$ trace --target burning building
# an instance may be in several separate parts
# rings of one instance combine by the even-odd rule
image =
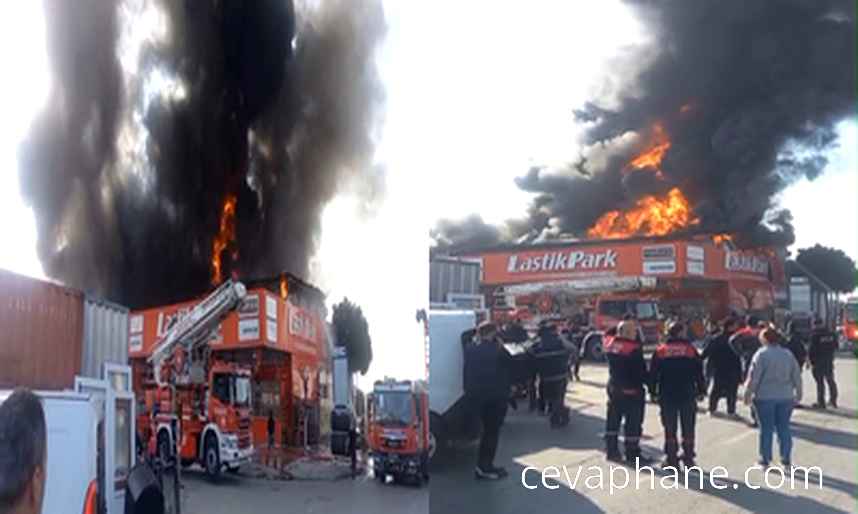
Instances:
[[[731,311],[759,313],[772,319],[787,301],[784,274],[785,249],[794,239],[790,213],[778,206],[777,193],[800,178],[814,179],[826,169],[826,152],[837,144],[836,124],[854,114],[855,68],[855,7],[842,0],[774,3],[626,0],[627,6],[645,23],[651,40],[619,56],[606,81],[606,96],[594,99],[573,114],[585,129],[579,145],[580,159],[571,165],[533,167],[515,183],[533,196],[526,214],[501,225],[488,225],[475,215],[461,221],[441,220],[432,232],[437,252],[482,260],[482,288],[494,316],[502,318],[589,317],[591,321],[618,319],[628,310],[651,317],[659,306],[664,314],[717,317]]]
[[[211,356],[223,361],[241,364],[249,368],[252,374],[252,432],[255,445],[261,448],[267,446],[267,421],[270,413],[275,419],[275,444],[284,445],[318,444],[326,427],[323,421],[331,407],[330,390],[331,372],[329,364],[330,350],[325,319],[327,315],[324,293],[289,273],[274,278],[247,281],[248,293],[242,306],[222,321],[216,337],[210,344]],[[129,320],[129,355],[134,373],[134,385],[141,415],[146,417],[149,409],[143,401],[142,391],[153,384],[152,367],[145,362],[173,320],[186,314],[196,301],[175,304],[131,312]]]
[[[459,250],[458,254],[480,261],[482,268],[481,286],[487,307],[495,320],[501,322],[517,318],[532,326],[544,319],[569,320],[573,318],[605,330],[629,312],[642,321],[648,339],[656,340],[658,321],[667,317],[701,321],[707,317],[714,321],[730,313],[751,314],[774,320],[784,313],[787,290],[784,268],[785,250],[772,248],[741,251],[722,238],[698,235],[546,242],[532,245],[505,245]]]

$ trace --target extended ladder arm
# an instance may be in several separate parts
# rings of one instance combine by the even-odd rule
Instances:
[[[161,381],[161,366],[170,357],[177,348],[182,347],[189,355],[199,344],[206,344],[211,337],[221,319],[228,313],[238,307],[246,295],[246,287],[239,281],[227,280],[207,297],[196,305],[186,316],[176,321],[166,332],[149,357],[148,362],[153,364],[155,380],[159,385],[163,385]]]

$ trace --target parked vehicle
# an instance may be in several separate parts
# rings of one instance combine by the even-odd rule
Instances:
[[[425,382],[417,381],[387,379],[383,381],[376,381],[372,392],[368,397],[367,402],[369,454],[375,478],[385,481],[387,476],[391,476],[397,482],[408,479],[420,484],[428,480],[428,462],[435,449],[429,426],[428,391]]]
[[[843,329],[842,331],[845,339],[853,343],[858,343],[858,298],[848,298],[843,307],[842,324]]]
[[[141,388],[146,411],[140,416],[141,435],[148,443],[149,454],[163,464],[172,463],[178,454],[178,462],[184,466],[200,463],[211,480],[216,480],[224,469],[235,473],[240,466],[249,462],[254,452],[251,435],[250,409],[252,396],[251,372],[248,367],[215,359],[209,350],[209,343],[223,317],[239,307],[246,293],[243,283],[228,280],[170,327],[147,360],[151,368],[151,378]]]

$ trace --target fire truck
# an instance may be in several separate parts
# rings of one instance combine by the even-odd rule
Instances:
[[[240,282],[228,280],[197,304],[183,317],[177,318],[167,330],[147,360],[154,378],[143,386],[145,410],[138,425],[144,427],[143,440],[148,441],[148,453],[162,462],[175,462],[176,455],[183,466],[199,463],[211,479],[216,480],[223,470],[236,471],[241,465],[249,462],[253,453],[250,416],[251,398],[251,370],[234,363],[221,361],[212,355],[209,343],[216,335],[219,324],[225,316],[239,307],[246,294],[245,286]]]
[[[593,316],[595,328],[601,331],[605,331],[612,327],[616,327],[627,313],[633,315],[640,329],[642,339],[646,343],[657,343],[663,329],[663,324],[660,313],[657,298],[635,293],[629,294],[603,294],[597,298],[595,311]]]
[[[858,341],[858,297],[852,297],[847,299],[843,306],[842,315],[842,319],[843,335],[846,340],[854,343]]]
[[[492,311],[492,320],[502,323],[517,318],[533,331],[540,321],[555,321],[562,326],[570,318],[584,319],[588,325],[584,329],[580,344],[584,345],[582,354],[590,359],[599,361],[604,359],[601,342],[604,331],[616,326],[626,314],[632,314],[637,321],[641,339],[646,343],[656,343],[663,330],[663,316],[659,308],[659,300],[655,293],[656,282],[653,277],[620,277],[588,280],[560,281],[551,283],[519,284],[504,287],[502,293],[497,293]]]
[[[398,381],[389,378],[382,381],[376,381],[372,392],[367,398],[368,430],[367,437],[370,457],[375,478],[384,483],[389,475],[396,483],[404,479],[410,479],[419,485],[428,480],[428,461],[435,448],[430,432],[429,421],[429,402],[428,389],[424,381]]]

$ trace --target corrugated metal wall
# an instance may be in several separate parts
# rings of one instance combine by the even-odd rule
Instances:
[[[101,378],[102,364],[106,362],[121,364],[128,364],[128,309],[122,306],[87,296],[84,303],[83,340],[80,375],[95,378]]]
[[[449,258],[437,258],[430,261],[430,302],[437,302],[442,303],[447,302],[447,293],[479,294],[480,274],[480,263]]]

